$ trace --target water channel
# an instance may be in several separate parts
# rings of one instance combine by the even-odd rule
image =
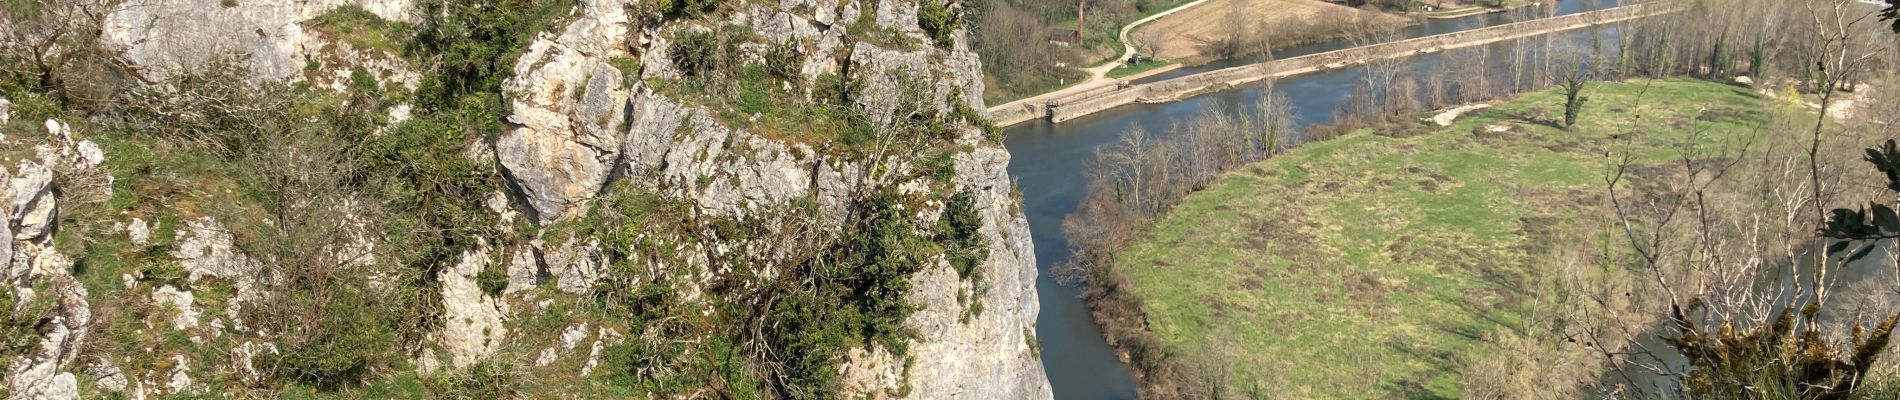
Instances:
[[[1078,296],[1078,288],[1062,286],[1051,278],[1050,269],[1065,262],[1071,254],[1060,221],[1074,210],[1084,194],[1083,167],[1098,147],[1119,140],[1122,134],[1137,126],[1157,134],[1166,132],[1172,122],[1210,107],[1225,107],[1231,111],[1252,107],[1266,95],[1267,86],[1250,85],[1172,103],[1124,106],[1058,125],[1038,120],[1008,128],[1006,146],[1013,156],[1009,172],[1020,188],[1040,270],[1037,287],[1041,301],[1037,332],[1042,344],[1040,356],[1057,399],[1136,399],[1136,386],[1126,366],[1120,362]],[[1291,100],[1301,127],[1330,124],[1334,110],[1348,99],[1365,72],[1355,67],[1280,79],[1270,89]],[[1502,13],[1443,20],[1432,20],[1406,29],[1406,39],[1460,31],[1519,21],[1518,13]],[[1563,15],[1615,6],[1618,0],[1561,0],[1553,8],[1528,15]],[[1335,50],[1353,45],[1349,41],[1332,41],[1277,51],[1280,58]],[[1214,63],[1173,71],[1144,80],[1157,80],[1244,64],[1246,60]],[[1408,59],[1415,71],[1425,71],[1443,61],[1442,53]],[[1571,33],[1603,32],[1611,28],[1596,28]],[[1509,41],[1490,46],[1510,46]]]

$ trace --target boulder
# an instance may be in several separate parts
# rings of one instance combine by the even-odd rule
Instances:
[[[470,251],[462,254],[454,265],[440,274],[444,327],[441,332],[441,343],[451,356],[451,364],[458,368],[467,367],[485,358],[502,345],[507,333],[507,328],[504,324],[505,305],[484,292],[476,280],[477,276],[489,262],[487,251]]]
[[[7,213],[14,240],[35,240],[40,238],[51,230],[56,210],[56,201],[53,191],[54,174],[52,169],[32,161],[21,161],[17,166],[15,175],[8,181],[8,192],[10,196]]]

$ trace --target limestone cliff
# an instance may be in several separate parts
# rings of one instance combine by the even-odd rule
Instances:
[[[900,343],[870,337],[852,342],[833,368],[837,384],[826,397],[1016,399],[1052,396],[1035,350],[1036,267],[1028,229],[1007,173],[1009,156],[972,110],[983,110],[980,65],[960,30],[933,32],[919,21],[958,6],[902,0],[645,1],[580,0],[548,29],[524,43],[501,90],[503,127],[457,153],[493,171],[500,184],[479,196],[479,232],[415,280],[385,266],[425,250],[399,247],[372,194],[346,194],[321,209],[354,217],[338,226],[320,258],[366,278],[366,291],[411,284],[424,289],[428,331],[391,336],[406,362],[365,364],[372,381],[421,380],[432,395],[463,396],[456,377],[527,374],[572,375],[576,381],[615,373],[603,390],[528,392],[528,397],[640,396],[698,398],[734,393],[726,386],[754,379],[783,392],[794,385],[767,379],[789,362],[771,346],[773,301],[817,259],[836,257],[828,238],[856,237],[872,193],[895,193],[900,224],[935,252],[905,259]],[[284,385],[282,336],[296,326],[266,320],[295,276],[274,269],[292,261],[267,253],[247,227],[281,224],[256,213],[215,212],[205,198],[245,200],[243,195],[112,196],[116,167],[150,175],[157,145],[116,138],[103,149],[54,117],[24,129],[0,99],[0,161],[5,163],[0,252],[17,309],[45,309],[31,350],[7,362],[6,385],[14,398],[72,398],[109,391],[137,398],[189,393],[244,392],[265,396]],[[109,9],[100,40],[145,85],[162,88],[193,71],[231,62],[249,72],[252,86],[291,83],[302,89],[350,94],[366,76],[391,92],[415,91],[430,73],[429,61],[364,30],[391,25],[403,33],[430,22],[429,10],[407,0],[128,0]],[[764,361],[752,371],[708,380],[675,364],[614,365],[657,357],[717,360],[718,351]],[[60,251],[97,253],[101,242],[143,251],[156,259],[117,276],[94,276],[112,266]],[[631,317],[595,303],[628,292],[664,299],[673,314]],[[389,94],[374,121],[379,136],[409,120],[413,98]],[[603,228],[631,205],[671,210],[634,219],[649,226]],[[975,217],[975,238],[946,237],[953,212]],[[119,215],[61,214],[60,205],[74,195],[90,210],[112,205]],[[771,326],[680,328],[679,318]],[[707,69],[693,48],[710,42],[723,65]],[[121,334],[151,345],[139,356],[113,341]],[[685,14],[669,8],[681,3],[714,5]],[[94,315],[97,296],[114,297],[104,314]],[[658,355],[619,359],[629,346]],[[655,379],[700,386],[667,389]]]

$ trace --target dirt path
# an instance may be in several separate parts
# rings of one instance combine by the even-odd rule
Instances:
[[[1024,104],[1036,104],[1115,84],[1115,80],[1107,78],[1107,74],[1115,68],[1123,64],[1136,53],[1128,38],[1129,33],[1135,28],[1144,24],[1211,1],[1212,0],[1197,0],[1133,22],[1122,27],[1117,38],[1124,47],[1122,54],[1113,61],[1095,67],[1084,69],[1091,75],[1088,80],[1062,89],[990,107],[989,112],[996,113],[1002,110],[1019,107]]]
[[[1050,107],[1047,118],[1057,123],[1128,104],[1169,102],[1206,93],[1210,90],[1238,86],[1258,81],[1354,66],[1373,60],[1402,58],[1500,42],[1517,38],[1530,37],[1602,25],[1680,11],[1666,3],[1642,3],[1633,5],[1444,34],[1390,42],[1283,59],[1201,73],[1109,91],[1087,93],[1071,98],[1062,98],[1059,107]]]
[[[1314,39],[1313,36],[1329,36],[1361,19],[1370,24],[1401,26],[1409,23],[1407,18],[1392,14],[1366,11],[1318,0],[1213,0],[1193,10],[1187,10],[1143,27],[1133,35],[1153,45],[1154,57],[1166,59],[1186,59],[1200,56],[1204,45],[1234,35],[1231,30],[1240,29],[1243,35],[1271,35],[1277,40],[1296,41]]]

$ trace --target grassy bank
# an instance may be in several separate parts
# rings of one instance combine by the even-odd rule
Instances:
[[[1146,318],[1145,323],[1171,357],[1191,368],[1210,368],[1240,391],[1257,390],[1271,397],[1318,398],[1462,397],[1460,365],[1494,347],[1483,345],[1490,332],[1523,324],[1537,277],[1551,272],[1538,256],[1554,243],[1549,232],[1567,232],[1566,237],[1595,237],[1615,228],[1602,193],[1611,162],[1603,155],[1614,146],[1632,144],[1639,163],[1660,164],[1669,159],[1690,129],[1671,129],[1668,124],[1691,124],[1711,134],[1703,142],[1754,133],[1764,119],[1763,100],[1744,89],[1696,80],[1593,84],[1580,125],[1568,132],[1550,126],[1564,104],[1560,90],[1533,93],[1474,114],[1447,128],[1417,128],[1410,132],[1362,132],[1308,145],[1232,173],[1188,198],[1115,258]],[[1625,142],[1611,136],[1630,132],[1637,115],[1651,128]]]

